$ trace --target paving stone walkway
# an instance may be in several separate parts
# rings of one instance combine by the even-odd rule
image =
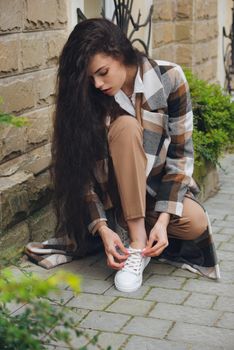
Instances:
[[[33,271],[46,278],[59,269],[67,270],[83,276],[82,293],[75,298],[72,293],[65,285],[62,294],[64,304],[76,312],[76,320],[80,329],[85,329],[90,336],[99,335],[99,344],[104,348],[111,344],[113,350],[119,349],[128,350],[221,350],[234,350],[234,174],[234,154],[225,157],[222,161],[222,166],[226,171],[220,171],[220,190],[214,197],[206,201],[205,205],[210,215],[214,234],[214,238],[220,264],[222,278],[220,282],[213,281],[181,269],[155,262],[151,262],[145,271],[143,285],[137,292],[130,294],[121,293],[115,290],[113,283],[114,272],[106,266],[104,254],[102,253],[79,260],[50,271],[45,270],[35,265],[30,265],[29,270]],[[77,349],[87,343],[87,339],[82,337],[74,341],[74,347]],[[48,349],[66,349],[60,344],[48,346]],[[89,350],[98,349],[97,345],[88,345]],[[19,312],[14,307],[12,307],[12,312]]]

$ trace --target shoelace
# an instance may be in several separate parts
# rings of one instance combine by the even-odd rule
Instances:
[[[141,268],[143,260],[143,258],[141,254],[142,250],[140,249],[133,250],[129,249],[129,252],[130,254],[128,258],[125,263],[125,265],[123,269],[123,271],[128,271],[135,274],[139,274],[141,272]]]

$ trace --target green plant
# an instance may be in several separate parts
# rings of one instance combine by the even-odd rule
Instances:
[[[5,124],[12,125],[17,127],[21,127],[27,125],[28,123],[28,121],[26,117],[17,117],[11,114],[3,112],[0,109],[0,124]],[[0,95],[0,107],[3,103],[3,100]]]
[[[9,269],[6,268],[0,272],[0,338],[1,350],[42,350],[47,349],[47,344],[59,341],[63,341],[69,349],[74,349],[71,344],[71,333],[77,337],[83,336],[89,338],[77,328],[77,324],[72,317],[68,317],[68,309],[60,303],[53,301],[53,305],[48,295],[52,292],[58,292],[58,287],[61,283],[69,285],[76,294],[80,289],[80,279],[72,273],[60,271],[45,281],[32,274],[24,273],[20,279],[14,278]],[[15,315],[11,315],[8,306],[11,301],[17,304],[26,304],[20,313]],[[97,336],[92,339],[86,339],[97,346],[97,349],[102,349],[97,343]],[[87,346],[78,349],[86,350]]]
[[[203,163],[204,159],[209,161],[215,165],[219,163],[219,159],[223,152],[234,145],[234,104],[231,100],[229,95],[225,95],[221,88],[216,84],[210,84],[198,78],[187,69],[184,70],[189,84],[192,99],[194,118],[194,131],[193,135],[195,155],[195,166],[199,167]]]

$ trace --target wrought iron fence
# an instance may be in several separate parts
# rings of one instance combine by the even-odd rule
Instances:
[[[142,46],[144,51],[148,54],[151,36],[152,15],[153,11],[153,5],[150,6],[149,12],[144,22],[141,23],[141,10],[138,11],[138,15],[135,21],[132,15],[133,0],[120,0],[118,1],[114,0],[114,9],[112,17],[112,21],[117,24],[126,35],[132,43],[138,42]],[[133,38],[134,34],[139,31],[139,29],[143,27],[148,27],[148,31],[147,38],[146,42],[140,38],[136,37]],[[79,7],[77,10],[77,22],[83,21],[86,17],[80,9]],[[102,7],[101,15],[104,19],[106,16],[105,11]],[[132,28],[129,27],[131,23]]]
[[[234,84],[231,79],[234,79],[234,0],[233,0],[232,15],[232,23],[229,34],[228,35],[224,26],[223,29],[223,54],[225,73],[225,89],[231,94],[234,90]],[[226,49],[224,43],[227,38],[228,42]]]

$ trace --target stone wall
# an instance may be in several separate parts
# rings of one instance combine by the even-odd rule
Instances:
[[[154,0],[153,27],[153,34],[152,53],[154,58],[168,60],[182,65],[188,67],[201,78],[208,81],[215,81],[217,72],[217,56],[218,52],[217,43],[218,30],[217,17],[217,0]]]
[[[39,239],[53,232],[54,218],[49,204],[51,192],[49,174],[51,130],[54,105],[55,86],[58,57],[62,47],[67,37],[67,9],[65,0],[0,0],[0,94],[4,102],[1,108],[5,112],[12,113],[18,116],[24,116],[28,118],[28,125],[21,128],[17,128],[9,126],[0,126],[0,250],[8,251],[12,245],[15,250],[22,247],[28,240]]]

